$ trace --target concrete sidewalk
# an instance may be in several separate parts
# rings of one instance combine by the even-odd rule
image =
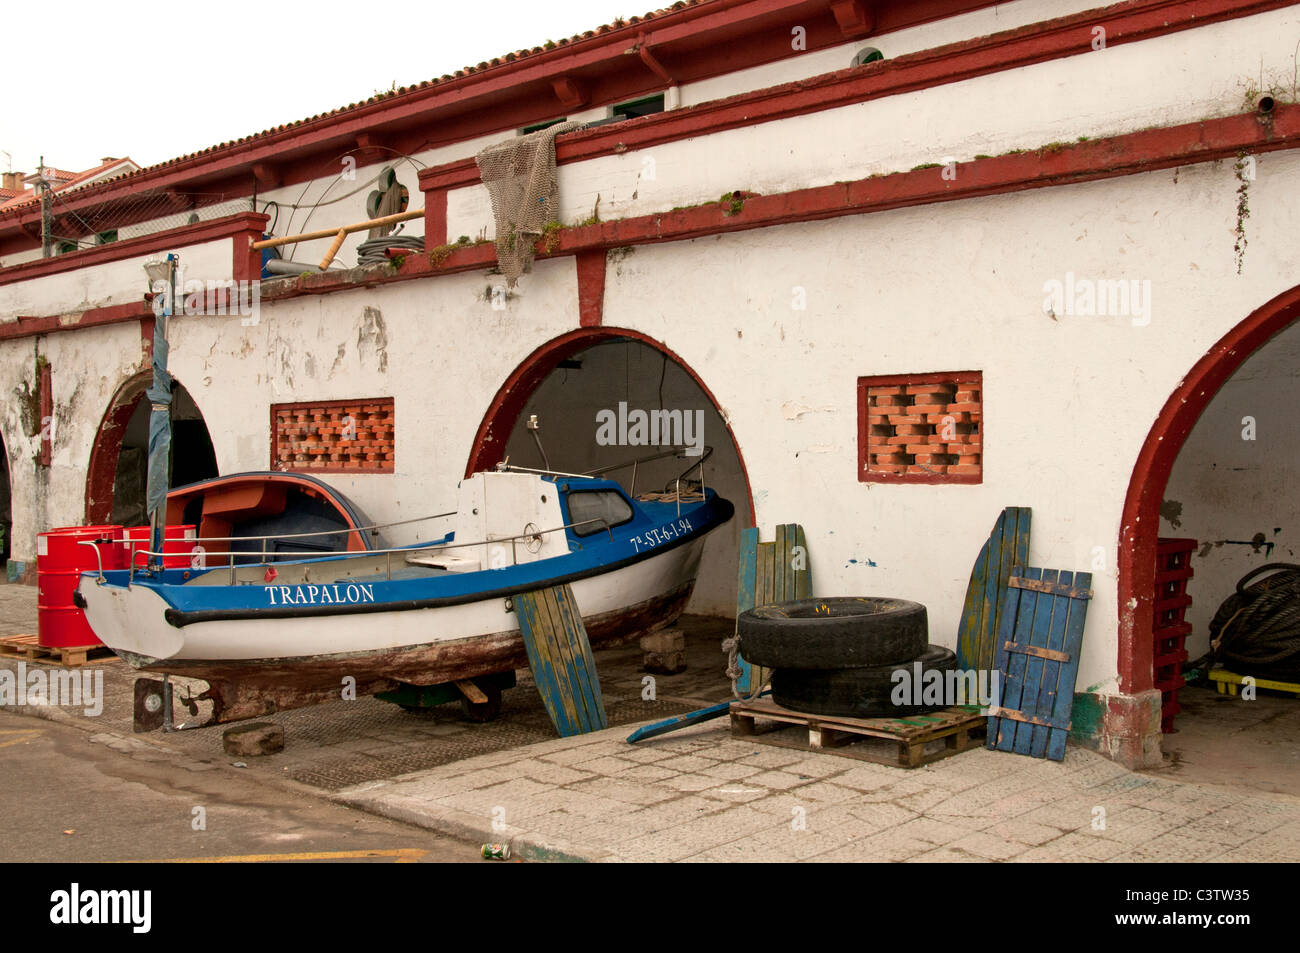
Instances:
[[[1300,861],[1300,798],[1158,779],[1134,773],[1091,752],[1071,746],[1063,764],[978,748],[919,769],[902,770],[830,754],[806,753],[733,737],[725,718],[633,745],[626,744],[627,728],[534,744],[388,780],[358,785],[333,795],[343,803],[469,840],[510,843],[513,853],[524,858],[602,861],[1207,861]]]
[[[372,699],[270,715],[289,735],[288,750],[235,769],[221,752],[220,727],[162,735],[132,735],[130,725],[132,672],[120,662],[103,664],[106,701],[102,716],[94,718],[52,707],[26,707],[19,712],[78,726],[94,741],[139,761],[166,761],[187,772],[235,770],[299,794],[321,796],[476,843],[507,841],[524,858],[627,861],[715,861],[870,860],[1261,861],[1300,860],[1300,798],[1237,787],[1198,784],[1129,771],[1077,746],[1059,763],[976,749],[913,771],[880,766],[836,755],[804,753],[731,736],[726,718],[633,745],[625,743],[631,724],[572,739],[536,740],[553,732],[527,680],[507,695],[508,709],[498,724],[466,726],[452,709],[414,716]],[[608,706],[623,705],[629,722],[659,719],[727,695],[718,664],[718,637],[706,620],[693,620],[697,633],[687,674],[659,677],[659,704],[641,701],[640,652],[632,647],[601,654],[602,689]],[[29,587],[0,586],[0,633],[35,629],[35,590]]]

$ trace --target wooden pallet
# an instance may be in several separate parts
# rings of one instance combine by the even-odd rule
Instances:
[[[48,647],[39,645],[38,636],[31,634],[21,634],[0,638],[0,658],[18,658],[30,661],[69,667],[81,667],[91,661],[103,661],[114,660],[118,657],[106,646],[101,644],[80,646]]]
[[[926,714],[895,718],[859,718],[817,715],[784,709],[767,697],[751,701],[733,702],[730,709],[732,734],[768,744],[808,751],[820,751],[897,767],[914,768],[981,746],[988,722],[977,706],[955,706]],[[759,728],[759,720],[778,723]],[[791,726],[805,729],[807,733],[790,731]]]
[[[1239,687],[1246,677],[1220,668],[1211,670],[1206,676],[1215,683],[1219,694],[1225,694],[1238,695]],[[1255,677],[1254,682],[1255,687],[1296,694],[1300,697],[1300,684]]]

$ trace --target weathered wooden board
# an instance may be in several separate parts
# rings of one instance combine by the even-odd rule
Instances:
[[[1032,510],[1027,507],[1008,507],[999,515],[988,540],[978,555],[971,574],[959,628],[957,646],[957,666],[959,670],[991,671],[997,656],[998,646],[996,638],[998,632],[1002,599],[1013,567],[1026,565],[1028,560]]]
[[[570,587],[566,585],[514,596],[514,605],[527,651],[530,667],[543,702],[559,734],[563,737],[604,729],[607,723],[596,667],[583,621]]]
[[[811,597],[811,573],[805,534],[800,524],[781,524],[776,527],[774,542],[759,542],[758,528],[743,529],[741,536],[737,606],[737,615],[756,606],[790,601]],[[751,695],[765,686],[772,672],[768,669],[752,666],[741,658],[737,661],[742,674],[737,680],[737,690],[743,695]]]
[[[1070,723],[1084,624],[1091,595],[1091,574],[1016,567],[1003,596],[997,636],[999,688],[989,709],[987,747],[1062,761]]]

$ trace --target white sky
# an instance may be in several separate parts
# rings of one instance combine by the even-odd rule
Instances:
[[[466,3],[431,0],[365,3],[226,0],[111,3],[61,0],[57,19],[34,7],[0,27],[5,52],[0,67],[6,94],[0,109],[0,171],[34,172],[43,153],[49,166],[77,172],[98,164],[102,156],[129,157],[145,166],[368,98],[378,90],[419,83],[524,47],[533,47],[669,4],[671,0],[483,0]],[[151,117],[147,101],[155,95],[169,104]]]

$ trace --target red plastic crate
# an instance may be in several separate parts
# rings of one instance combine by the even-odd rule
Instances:
[[[1186,611],[1193,601],[1187,590],[1187,584],[1194,574],[1190,560],[1198,545],[1197,540],[1189,538],[1161,538],[1157,544],[1156,572],[1153,596],[1154,623],[1153,630],[1153,687],[1162,692],[1161,724],[1163,734],[1173,731],[1173,719],[1181,710],[1176,694],[1186,683],[1181,669],[1189,657],[1184,642],[1192,627],[1185,620]]]

